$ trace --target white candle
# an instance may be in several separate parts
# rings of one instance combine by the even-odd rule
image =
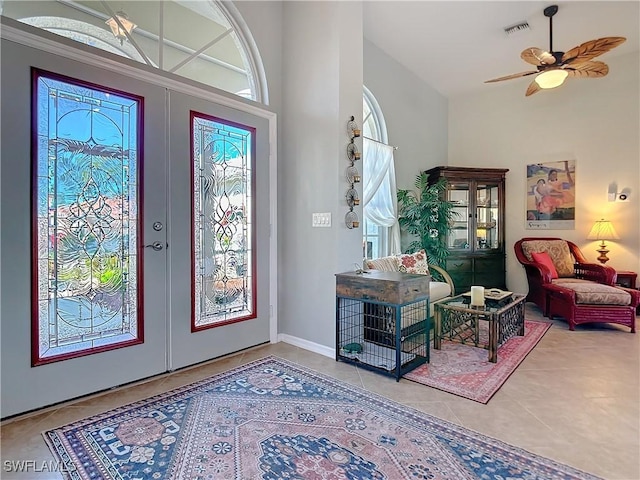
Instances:
[[[480,286],[472,286],[471,289],[471,305],[476,306],[480,306],[484,305],[484,287]]]

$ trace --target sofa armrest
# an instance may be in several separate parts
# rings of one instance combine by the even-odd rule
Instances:
[[[605,265],[593,263],[575,263],[574,268],[576,278],[593,281],[599,283],[613,286],[616,279],[616,270]]]
[[[548,284],[543,287],[550,295],[561,298],[565,302],[571,304],[575,304],[575,296],[576,294],[574,290],[557,285],[553,284]]]
[[[455,296],[455,286],[453,281],[450,275],[442,268],[438,266],[433,264],[429,264],[428,267],[431,274],[433,280],[438,281],[442,281],[446,283],[450,286],[451,290],[451,296]]]
[[[545,265],[538,263],[534,262],[530,262],[527,264],[523,265],[529,279],[533,279],[535,284],[543,285],[552,283],[552,277],[551,270]]]
[[[640,290],[633,289],[624,287],[617,286],[615,287],[623,290],[627,292],[631,295],[631,303],[630,305],[635,308],[637,308],[640,304]]]

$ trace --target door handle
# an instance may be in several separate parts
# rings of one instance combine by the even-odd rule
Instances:
[[[157,241],[151,244],[147,245],[144,245],[143,248],[151,248],[156,251],[160,251],[163,249],[163,245],[161,242]]]

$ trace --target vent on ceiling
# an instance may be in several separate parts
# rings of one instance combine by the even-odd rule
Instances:
[[[512,35],[520,32],[525,31],[530,29],[528,22],[524,21],[517,24],[507,27],[504,28],[505,33],[508,35]]]

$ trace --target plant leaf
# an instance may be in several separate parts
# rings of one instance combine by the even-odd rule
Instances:
[[[449,252],[444,242],[447,234],[451,231],[450,227],[452,220],[457,214],[453,211],[454,203],[443,198],[447,188],[447,180],[443,178],[430,186],[426,172],[421,172],[415,179],[416,192],[397,190],[398,208],[398,220],[402,230],[414,237],[405,250],[409,254],[424,248],[431,263],[443,266]]]

